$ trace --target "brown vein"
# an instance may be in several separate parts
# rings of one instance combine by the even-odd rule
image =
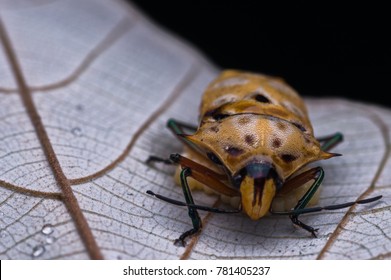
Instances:
[[[389,133],[387,125],[378,115],[374,114],[370,114],[369,117],[373,121],[376,126],[378,126],[384,140],[386,150],[381,160],[378,168],[367,190],[358,197],[358,200],[367,198],[373,191],[376,183],[385,167],[387,161],[391,154],[391,148],[390,144]],[[355,209],[355,205],[354,205],[348,209],[344,216],[341,220],[336,229],[332,234],[327,242],[323,248],[318,255],[317,259],[322,259],[332,245],[337,239],[342,230],[346,225],[349,221],[349,217],[354,209]]]
[[[61,200],[62,198],[62,193],[56,192],[46,192],[28,189],[23,187],[17,186],[5,181],[1,180],[0,181],[0,186],[15,192],[36,197],[41,197],[45,198]]]
[[[35,130],[40,143],[58,184],[61,189],[63,201],[73,220],[80,236],[91,258],[96,259],[103,259],[102,255],[89,226],[72,191],[71,186],[63,171],[52,146],[47,133],[33,101],[30,90],[27,85],[12,45],[2,21],[0,20],[0,40],[3,44],[4,50],[14,75],[20,96]]]
[[[88,53],[84,59],[80,64],[70,75],[62,80],[48,85],[38,86],[30,86],[29,89],[30,92],[40,91],[43,92],[52,90],[63,87],[71,83],[75,80],[94,62],[97,57],[110,47],[126,32],[135,25],[138,18],[136,17],[134,21],[131,21],[127,18],[122,19],[109,33],[95,48]],[[15,89],[0,87],[0,93],[6,94],[15,93],[20,89]]]
[[[136,142],[145,130],[165,111],[166,111],[176,98],[180,96],[183,91],[190,83],[194,78],[199,70],[199,64],[193,64],[185,75],[183,79],[179,82],[173,91],[170,95],[162,104],[140,127],[135,133],[133,137],[122,153],[112,162],[104,168],[94,173],[87,176],[73,179],[69,180],[72,185],[82,184],[100,177],[117,166],[121,162],[127,157]]]
[[[370,259],[373,260],[379,260],[390,259],[391,257],[391,252],[383,254],[380,254]]]
[[[201,235],[202,231],[192,237],[189,244],[187,245],[186,249],[183,253],[180,258],[180,260],[186,260],[189,258]],[[204,229],[206,225],[207,225],[211,218],[213,214],[212,212],[208,212],[202,220],[202,225]],[[220,198],[218,198],[215,202],[212,207],[214,208],[218,208],[220,206],[221,202]]]
[[[390,259],[391,257],[391,252],[387,252],[387,253],[380,254],[376,256],[370,259]],[[385,208],[376,209],[371,212],[374,213],[378,211],[382,211],[387,210],[385,211],[390,211],[390,207],[383,207]]]

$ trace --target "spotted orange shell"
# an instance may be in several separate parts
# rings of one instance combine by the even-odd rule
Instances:
[[[212,153],[218,157],[230,174],[234,174],[251,161],[266,159],[271,160],[275,165],[278,173],[283,180],[287,178],[307,164],[314,161],[330,158],[332,154],[322,151],[319,143],[314,136],[312,128],[305,105],[299,95],[281,79],[259,74],[231,70],[227,70],[210,83],[203,96],[200,108],[200,117],[198,130],[195,134],[185,137],[207,153]]]

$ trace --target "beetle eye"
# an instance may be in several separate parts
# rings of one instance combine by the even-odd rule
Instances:
[[[221,165],[222,165],[222,163],[218,157],[213,153],[209,152],[210,153],[207,153],[208,158],[213,162],[216,164]]]

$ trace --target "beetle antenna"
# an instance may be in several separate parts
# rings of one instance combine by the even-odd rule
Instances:
[[[352,206],[356,204],[365,204],[373,202],[378,200],[382,198],[382,195],[381,195],[370,198],[361,200],[358,200],[353,202],[349,202],[341,204],[338,204],[320,207],[305,208],[301,209],[296,209],[291,211],[279,212],[270,211],[271,214],[276,215],[299,215],[308,213],[319,212],[325,210],[335,210],[344,208]]]
[[[166,202],[176,205],[180,206],[184,206],[199,210],[202,210],[215,213],[219,213],[232,214],[241,212],[241,209],[232,210],[215,208],[211,207],[193,204],[189,204],[184,202],[172,199],[155,193],[149,190],[146,193]]]

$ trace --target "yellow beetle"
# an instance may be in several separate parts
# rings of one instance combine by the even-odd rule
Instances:
[[[325,173],[321,167],[307,168],[308,163],[341,155],[327,151],[342,140],[342,134],[338,133],[322,138],[315,138],[305,105],[299,95],[281,79],[265,75],[226,69],[208,87],[203,95],[200,108],[199,125],[195,127],[172,119],[168,120],[168,127],[186,144],[184,154],[172,154],[168,160],[153,156],[149,157],[148,162],[160,161],[169,164],[179,164],[177,171],[177,178],[183,189],[186,202],[177,201],[148,191],[148,193],[168,202],[188,207],[193,226],[191,230],[184,232],[175,243],[184,246],[186,238],[198,232],[203,227],[196,209],[222,213],[234,213],[242,211],[255,221],[269,213],[289,215],[293,223],[308,231],[315,237],[317,230],[301,222],[298,218],[300,214],[328,209],[338,209],[358,203],[367,203],[381,198],[381,196],[359,201],[323,207],[305,208],[310,203],[316,201],[317,190],[323,179]],[[190,191],[196,188],[210,190],[233,202],[237,201],[237,210],[223,210],[195,204]],[[184,134],[188,130],[192,134]]]

